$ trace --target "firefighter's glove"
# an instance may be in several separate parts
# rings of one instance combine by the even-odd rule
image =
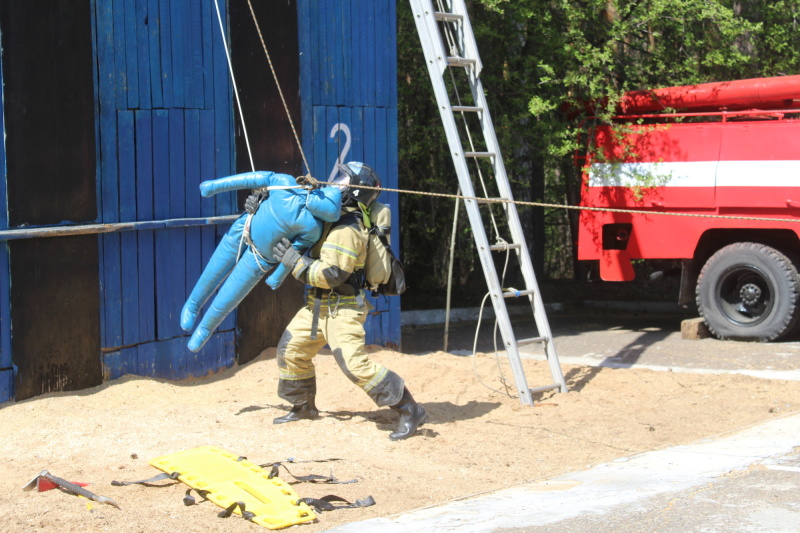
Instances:
[[[290,270],[292,270],[301,258],[303,256],[292,247],[290,241],[284,237],[277,243],[273,249],[273,255],[275,260],[285,265]]]
[[[268,190],[266,193],[259,191],[255,191],[247,197],[244,205],[245,211],[249,214],[255,214],[259,207],[261,202],[265,200],[268,196]]]

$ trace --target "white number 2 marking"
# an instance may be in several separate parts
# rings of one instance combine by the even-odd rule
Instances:
[[[332,128],[329,135],[331,139],[334,139],[339,132],[343,133],[345,137],[345,141],[344,145],[341,149],[334,166],[329,177],[329,181],[335,178],[338,172],[337,169],[337,165],[343,163],[349,151],[351,144],[351,134],[349,126],[343,123],[337,123]]]

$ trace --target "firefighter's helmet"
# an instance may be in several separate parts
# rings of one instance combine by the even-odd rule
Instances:
[[[360,203],[368,207],[376,200],[380,193],[381,182],[379,177],[375,170],[366,164],[359,162],[348,162],[347,164],[337,164],[337,173],[330,182],[341,188],[343,195],[343,205],[348,206],[354,206]],[[364,188],[359,186],[372,187],[370,188]]]

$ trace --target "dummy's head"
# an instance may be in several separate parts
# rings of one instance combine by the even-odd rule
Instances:
[[[347,162],[349,163],[337,165],[337,174],[330,182],[338,186],[342,192],[342,207],[356,207],[359,203],[369,207],[376,200],[381,191],[377,189],[359,187],[361,186],[381,188],[381,182],[377,173],[369,166],[360,162]]]

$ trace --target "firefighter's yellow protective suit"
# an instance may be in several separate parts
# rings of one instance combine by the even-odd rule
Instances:
[[[295,265],[292,275],[309,286],[307,305],[299,310],[287,327],[278,343],[277,360],[280,373],[278,391],[279,396],[294,406],[301,405],[313,400],[316,393],[316,376],[313,358],[324,345],[328,344],[339,367],[351,381],[365,391],[378,406],[394,406],[403,398],[404,382],[400,376],[383,366],[370,360],[366,354],[364,322],[371,307],[357,281],[366,262],[368,234],[361,219],[358,207],[344,208],[340,221],[331,225],[327,222],[321,240]]]

